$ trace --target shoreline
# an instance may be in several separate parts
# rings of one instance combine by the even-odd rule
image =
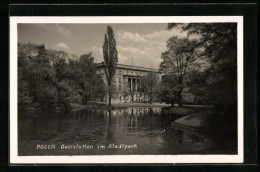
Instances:
[[[72,111],[84,109],[100,109],[111,110],[118,109],[133,108],[137,107],[156,108],[162,108],[162,110],[169,110],[171,114],[172,113],[173,113],[177,115],[182,115],[182,117],[187,115],[191,115],[195,112],[191,109],[205,109],[210,107],[206,105],[184,105],[181,107],[175,104],[173,108],[170,104],[162,103],[151,103],[153,104],[147,103],[114,103],[110,106],[107,105],[101,102],[89,102],[88,104],[84,105],[76,103],[69,103],[70,107],[71,108],[67,109]],[[30,111],[37,111],[40,109],[36,108],[28,107],[19,107],[19,109],[22,109]],[[59,107],[55,107],[57,108],[46,108],[47,112],[48,110],[53,111],[63,111],[65,110]]]
[[[105,104],[94,104],[82,105],[74,103],[70,103],[71,107],[71,110],[87,109],[91,108],[92,109],[105,109],[109,110],[125,108],[134,107],[158,107],[160,108],[169,106],[169,104],[161,103],[151,103],[153,104],[147,103],[115,103],[110,106],[109,106]]]

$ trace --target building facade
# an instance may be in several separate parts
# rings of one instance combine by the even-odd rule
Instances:
[[[144,102],[148,101],[147,97],[146,97],[140,93],[138,87],[139,89],[141,79],[150,72],[155,73],[158,78],[158,80],[161,80],[162,75],[159,71],[158,69],[150,68],[135,66],[131,65],[117,64],[115,68],[115,74],[113,78],[113,91],[114,93],[112,99],[113,102]],[[107,80],[105,74],[105,67],[103,63],[98,63],[97,66],[97,74],[102,76],[101,77],[103,78],[105,85],[107,85]]]

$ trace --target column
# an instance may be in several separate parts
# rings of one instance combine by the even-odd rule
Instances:
[[[130,78],[130,91],[132,91],[132,78]]]
[[[136,99],[136,79],[133,79],[133,91],[134,89],[133,101],[137,100]]]
[[[134,90],[136,90],[136,79],[134,79]]]
[[[128,101],[131,102],[131,98],[132,86],[132,80],[133,79],[129,78],[130,82],[129,94],[128,97],[129,97]]]
[[[139,89],[139,81],[140,83],[139,79],[138,77],[136,84],[137,94],[136,93],[138,102],[140,102],[140,95],[138,91]]]

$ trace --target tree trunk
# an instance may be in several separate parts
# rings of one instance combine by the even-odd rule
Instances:
[[[84,104],[87,104],[88,102],[87,103],[88,99],[86,95],[84,98],[85,100]]]
[[[173,107],[174,106],[174,102],[171,98],[171,106]]]
[[[111,96],[109,94],[109,106],[111,106]]]
[[[181,90],[178,94],[178,105],[181,107],[183,105],[182,100],[182,93]]]
[[[111,85],[109,85],[109,106],[111,106]]]
[[[183,78],[182,75],[179,79],[179,85],[178,98],[178,104],[181,108],[182,104],[183,106],[182,101],[182,93],[183,89],[182,86],[183,82]]]

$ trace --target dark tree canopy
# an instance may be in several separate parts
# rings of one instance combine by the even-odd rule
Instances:
[[[179,28],[183,31],[187,32],[188,36],[193,35],[199,36],[198,42],[194,45],[194,49],[199,49],[204,50],[198,53],[198,58],[203,57],[208,59],[210,63],[210,67],[208,68],[207,73],[208,94],[209,102],[213,104],[217,107],[223,107],[221,109],[236,109],[237,103],[237,23],[191,23],[187,24],[173,23],[168,24],[168,29]]]
[[[171,29],[177,27],[188,33],[188,36],[193,35],[197,35],[201,38],[200,39],[197,44],[193,44],[195,48],[199,48],[201,47],[205,50],[199,55],[202,56],[206,56],[210,58],[213,62],[217,62],[221,59],[225,58],[228,56],[232,56],[228,58],[236,58],[237,40],[237,24],[235,23],[203,23],[179,24],[174,23],[174,24],[170,23],[169,25],[168,23],[168,29]]]
[[[178,99],[178,89],[176,79],[174,75],[165,75],[162,77],[162,81],[159,85],[158,95],[161,101],[172,104],[171,105],[171,106],[175,106],[173,105]]]

